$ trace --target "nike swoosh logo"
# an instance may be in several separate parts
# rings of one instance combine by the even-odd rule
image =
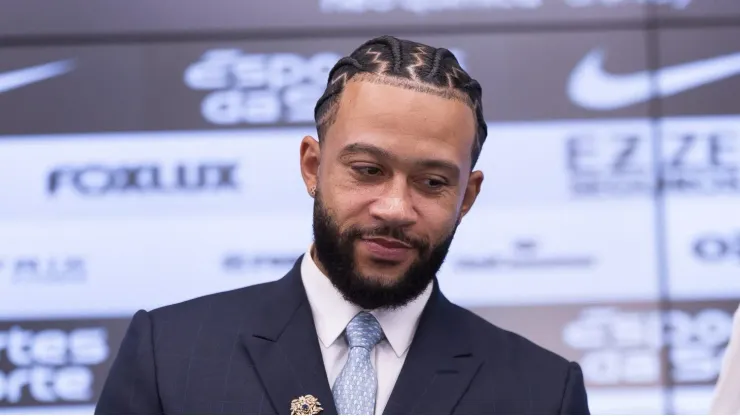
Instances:
[[[73,60],[61,60],[31,67],[0,73],[0,93],[2,93],[38,82],[64,74],[74,69],[74,64]]]
[[[604,71],[603,66],[605,54],[602,49],[596,49],[583,58],[572,71],[567,87],[569,96],[573,102],[582,107],[593,110],[612,110],[647,101],[652,98],[667,97],[704,85],[740,74],[740,52],[717,57],[658,69],[651,74],[657,84],[653,87],[650,70],[630,74],[620,75],[610,74]]]

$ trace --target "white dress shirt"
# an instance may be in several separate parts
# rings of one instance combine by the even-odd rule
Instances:
[[[348,302],[321,271],[313,260],[310,248],[303,258],[301,266],[301,276],[311,308],[321,348],[322,357],[331,388],[348,359],[349,348],[343,333],[346,327],[354,316],[363,310],[358,306]],[[431,294],[433,282],[429,284],[421,296],[402,308],[393,310],[369,311],[379,321],[385,337],[374,349],[371,354],[371,360],[377,374],[378,384],[376,399],[375,414],[382,414],[401,370],[417,327],[420,316]]]
[[[710,414],[725,414],[740,415],[740,308],[738,308],[734,315],[733,328],[730,340],[723,360],[720,375],[716,387],[711,407]]]

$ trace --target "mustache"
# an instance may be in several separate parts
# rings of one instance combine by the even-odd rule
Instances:
[[[422,252],[428,251],[430,244],[426,240],[417,238],[410,236],[401,228],[389,226],[377,226],[379,227],[367,228],[353,227],[344,233],[348,241],[351,241],[364,238],[381,237],[391,238],[402,242]]]

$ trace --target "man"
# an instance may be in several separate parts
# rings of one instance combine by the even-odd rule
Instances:
[[[725,353],[719,378],[716,387],[711,407],[710,414],[729,414],[736,415],[740,414],[740,307],[734,313],[732,334]]]
[[[134,317],[98,403],[97,413],[153,413],[440,414],[518,414],[523,413],[588,414],[587,399],[580,367],[496,326],[449,302],[440,291],[435,276],[448,251],[458,225],[471,208],[481,188],[483,173],[473,170],[487,133],[481,105],[481,88],[461,67],[450,51],[386,36],[368,41],[336,64],[330,73],[326,91],[315,106],[318,140],[305,136],[300,147],[300,166],[307,190],[314,199],[313,244],[284,278],[274,282],[205,297],[147,312],[139,311]]]

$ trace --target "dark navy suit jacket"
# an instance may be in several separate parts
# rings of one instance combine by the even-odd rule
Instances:
[[[299,259],[291,271],[278,281],[207,296],[147,312],[141,310],[135,314],[105,384],[96,409],[96,414],[289,414],[291,401],[303,395],[314,395],[321,403],[325,414],[336,414],[310,307],[301,280]],[[448,301],[435,285],[434,291],[424,310],[405,362],[385,409],[384,414],[588,414],[587,396],[580,367],[512,333],[499,328]]]

